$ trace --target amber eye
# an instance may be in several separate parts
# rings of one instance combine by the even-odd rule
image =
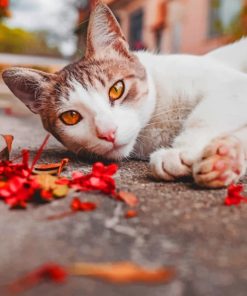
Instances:
[[[82,119],[82,116],[76,111],[70,110],[72,111],[67,111],[61,114],[60,117],[61,120],[64,124],[69,125],[75,125],[79,123]]]
[[[121,98],[125,90],[125,85],[123,81],[119,81],[117,82],[110,88],[109,93],[109,97],[112,102],[117,100]]]

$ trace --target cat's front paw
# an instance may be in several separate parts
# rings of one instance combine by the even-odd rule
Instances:
[[[228,136],[229,137],[218,138],[213,141],[210,145],[205,148],[200,159],[194,163],[193,168],[193,175],[195,182],[199,185],[203,187],[210,188],[220,188],[225,187],[233,183],[238,182],[241,177],[245,174],[246,169],[245,158],[245,154],[242,145],[238,139],[234,137]]]
[[[179,178],[190,175],[191,173],[191,166],[183,159],[181,151],[178,149],[174,149],[170,148],[172,149],[161,149],[153,153],[150,158],[150,164],[153,175],[155,178],[160,179],[167,181],[172,181],[178,178]]]

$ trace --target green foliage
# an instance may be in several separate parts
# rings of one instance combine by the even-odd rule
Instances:
[[[247,6],[244,6],[239,14],[234,18],[229,26],[229,27],[226,28],[226,34],[227,34],[233,37],[232,38],[237,40],[238,39],[242,37],[247,35]]]
[[[212,0],[211,5],[214,9],[218,9],[220,6],[220,0]]]
[[[247,35],[247,5],[243,5],[243,6],[240,12],[232,18],[231,22],[227,25],[224,25],[220,17],[219,12],[220,7],[221,3],[220,0],[211,0],[211,7],[213,14],[214,12],[214,17],[212,20],[212,25],[211,29],[213,33],[214,36],[227,36],[232,40],[236,40],[242,37],[243,36]]]
[[[56,47],[51,47],[47,44],[46,40],[46,36],[44,32],[38,33],[34,33],[28,32],[22,29],[16,28],[10,28],[5,25],[0,23],[0,52],[10,53],[27,54],[41,55],[52,56],[59,56],[60,54]]]

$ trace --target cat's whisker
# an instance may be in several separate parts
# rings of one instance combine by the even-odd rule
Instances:
[[[162,115],[171,114],[175,112],[176,112],[176,116],[177,116],[180,114],[177,112],[182,111],[189,111],[192,109],[190,108],[182,107],[174,108],[174,107],[170,109],[165,109],[167,110],[159,113],[155,113],[152,117],[153,120],[154,118],[162,116]]]
[[[181,122],[185,120],[183,119],[169,119],[165,120],[162,120],[151,122],[150,123],[146,125],[146,127],[160,124],[165,123],[172,123]]]

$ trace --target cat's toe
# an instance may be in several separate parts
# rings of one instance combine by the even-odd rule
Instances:
[[[216,138],[209,146],[205,148],[201,158],[193,164],[193,175],[195,182],[199,185],[203,187],[212,188],[220,188],[225,187],[233,183],[238,182],[241,177],[245,174],[246,167],[245,162],[245,154],[242,146],[238,139],[233,137]]]
[[[150,162],[151,169],[154,177],[158,179],[162,179],[166,181],[172,181],[178,178],[190,175],[191,173],[191,167],[186,164],[181,157],[181,155],[180,150],[174,149],[161,149],[151,155]]]

